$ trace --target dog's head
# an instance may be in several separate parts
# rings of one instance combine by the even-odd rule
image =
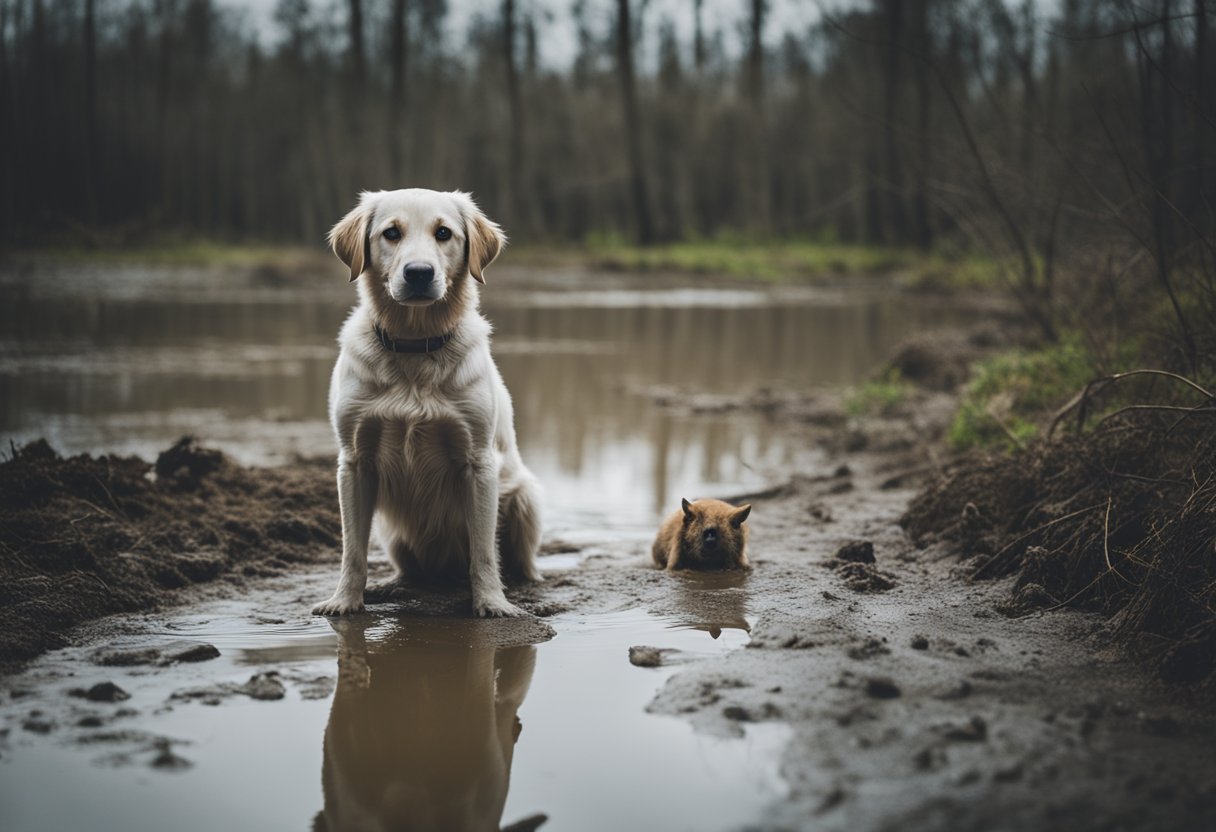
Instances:
[[[380,282],[387,297],[402,306],[428,306],[444,299],[469,276],[484,284],[483,271],[498,255],[507,240],[499,227],[485,216],[466,192],[439,192],[422,189],[364,192],[357,207],[332,228],[328,239],[335,253],[350,269],[351,282],[360,277]]]

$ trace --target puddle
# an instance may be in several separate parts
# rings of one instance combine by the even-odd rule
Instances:
[[[863,285],[840,289],[809,287],[715,288],[672,276],[622,283],[619,278],[553,269],[532,269],[524,280],[507,266],[483,292],[482,308],[494,326],[495,357],[513,397],[521,454],[546,488],[546,527],[561,537],[580,529],[610,527],[644,536],[684,496],[737,493],[765,486],[768,473],[800,460],[805,450],[776,433],[762,416],[744,413],[687,415],[655,406],[647,391],[675,389],[730,396],[766,387],[779,390],[851,383],[871,372],[895,343],[914,332],[964,319],[972,313],[942,300]],[[355,296],[339,275],[304,275],[276,283],[234,271],[67,264],[27,271],[0,264],[0,448],[45,436],[62,452],[109,451],[153,457],[184,433],[196,434],[248,464],[272,464],[303,455],[335,452],[326,414],[327,389],[336,352],[335,335]]]
[[[0,827],[11,832],[66,828],[211,830],[219,828],[311,829],[494,829],[545,816],[544,830],[729,829],[754,820],[786,793],[777,766],[789,729],[779,724],[750,724],[741,739],[698,735],[684,719],[645,712],[656,692],[680,666],[744,646],[751,623],[741,614],[728,620],[687,620],[634,610],[549,618],[556,636],[535,644],[535,623],[413,618],[375,613],[345,620],[259,618],[247,602],[229,601],[171,619],[145,634],[103,645],[125,649],[185,640],[213,643],[222,653],[212,661],[163,667],[102,667],[87,659],[98,646],[59,651],[10,682],[37,695],[4,701],[0,713],[8,733],[0,742]],[[273,671],[285,694],[278,701],[259,701],[232,691],[254,675]],[[131,695],[123,702],[97,704],[66,694],[108,680]],[[627,648],[640,643],[670,650],[660,669],[631,666]],[[34,720],[56,726],[46,734],[26,729],[32,709],[40,712]],[[101,726],[79,727],[85,717],[100,717]],[[211,689],[219,705],[196,694]]]
[[[697,734],[685,718],[646,713],[657,691],[682,666],[742,648],[751,628],[740,576],[682,577],[671,606],[696,615],[661,616],[634,609],[545,619],[556,635],[538,634],[536,623],[419,619],[373,614],[333,624],[301,613],[331,588],[332,569],[321,584],[193,608],[108,646],[137,647],[186,639],[218,646],[218,660],[164,667],[100,667],[84,649],[58,651],[9,682],[33,692],[28,698],[0,697],[0,829],[103,829],[530,829],[559,830],[732,829],[755,822],[787,794],[778,766],[790,729],[778,723],[741,723],[739,737]],[[867,289],[708,289],[668,280],[661,288],[611,288],[604,279],[550,272],[537,277],[542,289],[499,279],[487,289],[482,306],[495,327],[496,360],[513,395],[521,453],[546,488],[546,540],[570,545],[540,560],[545,571],[574,569],[611,547],[644,555],[660,517],[686,497],[735,493],[770,484],[769,471],[799,467],[809,450],[755,413],[688,414],[656,406],[648,391],[678,389],[718,395],[851,383],[865,376],[903,337],[971,314],[924,297]],[[61,452],[110,451],[153,457],[183,433],[195,433],[250,465],[333,451],[325,410],[336,332],[354,297],[344,282],[276,285],[191,270],[62,267],[50,277],[0,271],[0,447],[45,435]],[[131,695],[121,703],[91,703],[66,693],[110,680]],[[663,667],[634,667],[627,652],[635,644],[663,648]]]

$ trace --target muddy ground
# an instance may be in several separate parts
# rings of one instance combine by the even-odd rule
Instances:
[[[708,735],[736,735],[755,722],[782,722],[793,730],[780,767],[791,794],[757,825],[766,829],[1203,829],[1216,827],[1216,726],[1209,689],[1166,684],[1131,659],[1097,615],[1062,610],[1009,617],[1000,612],[1013,580],[968,582],[946,545],[916,548],[898,523],[910,500],[940,460],[936,445],[953,405],[950,382],[929,373],[925,388],[887,415],[850,419],[836,396],[757,395],[710,400],[676,390],[655,391],[656,404],[690,411],[759,410],[769,414],[774,430],[798,432],[810,447],[827,448],[829,461],[812,467],[797,462],[762,493],[707,495],[752,502],[751,573],[669,575],[650,568],[645,545],[611,540],[588,544],[546,539],[546,554],[578,555],[578,567],[553,571],[543,585],[512,590],[511,598],[540,620],[531,625],[506,624],[523,642],[548,636],[543,620],[564,612],[605,612],[637,607],[706,627],[751,626],[747,648],[682,665],[648,707],[656,713],[676,715]],[[275,613],[301,615],[337,571],[331,475],[325,464],[305,463],[281,469],[241,469],[213,458],[210,470],[194,470],[197,449],[171,463],[135,470],[128,493],[115,493],[104,473],[135,463],[57,463],[41,449],[26,462],[45,477],[88,467],[79,483],[93,508],[52,489],[15,507],[15,492],[5,492],[5,649],[10,671],[45,647],[96,642],[100,633],[122,630],[121,617],[71,630],[58,626],[106,613],[275,588]],[[400,591],[371,608],[433,616],[469,616],[468,594]],[[65,587],[118,584],[134,575],[128,593],[82,593],[93,608],[62,607]],[[119,543],[85,548],[72,528],[95,523]],[[28,554],[36,544],[56,553],[55,574],[39,576]],[[175,559],[168,574],[150,567],[160,555],[180,559],[183,544],[204,567],[193,571]],[[243,483],[239,498],[214,505],[203,497],[222,483]],[[672,660],[668,653],[638,650],[633,661],[643,666]],[[18,693],[36,705],[41,692],[25,678]],[[19,458],[0,482],[12,488]],[[48,609],[40,618],[26,618],[21,609]],[[125,499],[151,507],[141,515]],[[153,533],[178,535],[157,543]]]

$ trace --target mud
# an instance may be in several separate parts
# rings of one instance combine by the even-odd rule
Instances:
[[[1054,442],[1038,442],[1010,457],[974,454],[949,464],[911,503],[902,521],[912,539],[921,547],[939,546],[964,558],[966,575],[974,580],[1016,574],[1013,590],[998,606],[1004,613],[1015,616],[1046,608],[1070,606],[1099,611],[1112,618],[1114,629],[1168,680],[1202,683],[1216,668],[1216,517],[1216,422],[1205,408],[1179,417],[1177,412],[1129,411],[1085,434],[1058,436]]]
[[[203,766],[190,738],[139,726],[178,718],[189,708],[236,714],[243,708],[308,708],[333,694],[322,769],[328,782],[313,824],[336,829],[351,806],[389,818],[402,807],[376,808],[374,793],[332,791],[353,771],[386,794],[399,787],[383,774],[404,764],[360,710],[394,693],[440,709],[450,696],[409,671],[420,662],[442,669],[451,661],[427,646],[458,641],[471,663],[514,692],[484,713],[495,761],[505,760],[511,788],[497,767],[487,818],[506,828],[584,828],[529,791],[530,749],[554,749],[560,767],[587,765],[585,780],[613,798],[600,812],[608,827],[670,828],[681,821],[662,796],[621,802],[622,778],[642,771],[638,759],[603,751],[601,734],[575,747],[539,742],[534,720],[517,725],[526,695],[535,706],[546,688],[530,674],[570,634],[637,609],[669,627],[597,641],[596,661],[662,685],[642,701],[647,713],[686,725],[708,744],[750,742],[779,726],[781,742],[747,767],[764,771],[763,805],[701,823],[699,828],[807,829],[1200,829],[1216,825],[1216,720],[1204,689],[1166,685],[1127,655],[1104,616],[1086,611],[1041,611],[1012,618],[999,612],[1017,583],[1012,575],[974,583],[958,572],[957,547],[942,539],[913,541],[900,524],[916,488],[936,473],[931,448],[948,415],[948,393],[925,389],[891,414],[858,420],[822,397],[747,393],[715,406],[767,413],[774,427],[824,451],[819,463],[792,462],[770,485],[754,493],[713,495],[734,503],[751,502],[750,572],[666,574],[649,565],[649,536],[546,540],[543,585],[512,588],[509,597],[535,617],[508,622],[468,622],[468,592],[403,589],[369,597],[368,615],[333,623],[338,660],[334,679],[332,643],[247,655],[237,667],[224,642],[207,638],[221,655],[195,663],[179,637],[150,644],[142,624],[122,615],[71,631],[61,625],[44,641],[30,628],[9,637],[8,657],[27,657],[47,646],[76,645],[11,679],[4,730],[115,749],[106,758],[187,780]],[[3,606],[5,633],[40,603],[74,621],[180,599],[205,619],[228,615],[213,599],[256,606],[260,627],[313,626],[306,609],[336,570],[336,507],[328,465],[303,464],[258,471],[195,452],[156,466],[115,458],[58,460],[40,447],[5,464],[2,483],[29,483],[4,495],[31,494],[13,510],[26,529],[19,540],[5,523],[5,562],[14,582],[42,592]],[[115,705],[61,697],[68,673],[132,688],[134,715],[116,716]],[[623,675],[607,677],[598,697],[542,700],[594,725],[615,702]],[[216,565],[161,582],[156,564],[197,550]],[[983,544],[993,509],[978,500],[973,511],[956,513],[961,530]],[[63,609],[54,590],[91,584],[97,577],[115,591]],[[667,794],[696,794],[696,776],[672,767]],[[157,679],[190,680],[169,697],[145,692]],[[695,410],[705,402],[667,389],[665,406]],[[641,758],[664,746],[637,734],[627,739]],[[428,729],[421,703],[409,724],[417,737]],[[372,564],[372,581],[389,571],[382,556]],[[102,650],[117,633],[138,642]],[[42,557],[11,557],[19,543]],[[737,647],[697,653],[695,643]],[[580,793],[565,798],[590,805],[597,796]],[[341,744],[361,735],[365,752]],[[433,793],[447,795],[452,783],[437,781]],[[693,791],[673,791],[680,776]]]
[[[0,534],[0,667],[9,667],[68,642],[67,632],[76,624],[113,613],[144,611],[178,599],[184,589],[206,583],[238,587],[249,580],[290,571],[299,564],[330,560],[341,535],[331,465],[304,463],[272,470],[248,469],[186,437],[161,454],[154,465],[135,457],[81,455],[64,459],[43,441],[14,450],[12,458],[0,464],[0,505],[4,506]],[[154,660],[189,661],[205,658],[204,653],[157,656]],[[154,657],[111,656],[110,664],[149,662]]]

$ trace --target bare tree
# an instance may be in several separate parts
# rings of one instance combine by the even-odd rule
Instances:
[[[409,0],[393,0],[390,27],[390,101],[387,119],[388,133],[389,162],[391,174],[399,183],[405,179],[404,158],[406,150],[404,146],[408,133],[403,127],[409,107],[407,77],[407,53],[409,41]]]
[[[638,243],[644,246],[652,244],[655,240],[655,233],[652,221],[643,146],[642,127],[639,112],[633,50],[633,26],[630,13],[630,0],[617,0],[616,40],[617,67],[623,110],[623,121],[630,171],[630,187],[634,216],[634,224]]]

